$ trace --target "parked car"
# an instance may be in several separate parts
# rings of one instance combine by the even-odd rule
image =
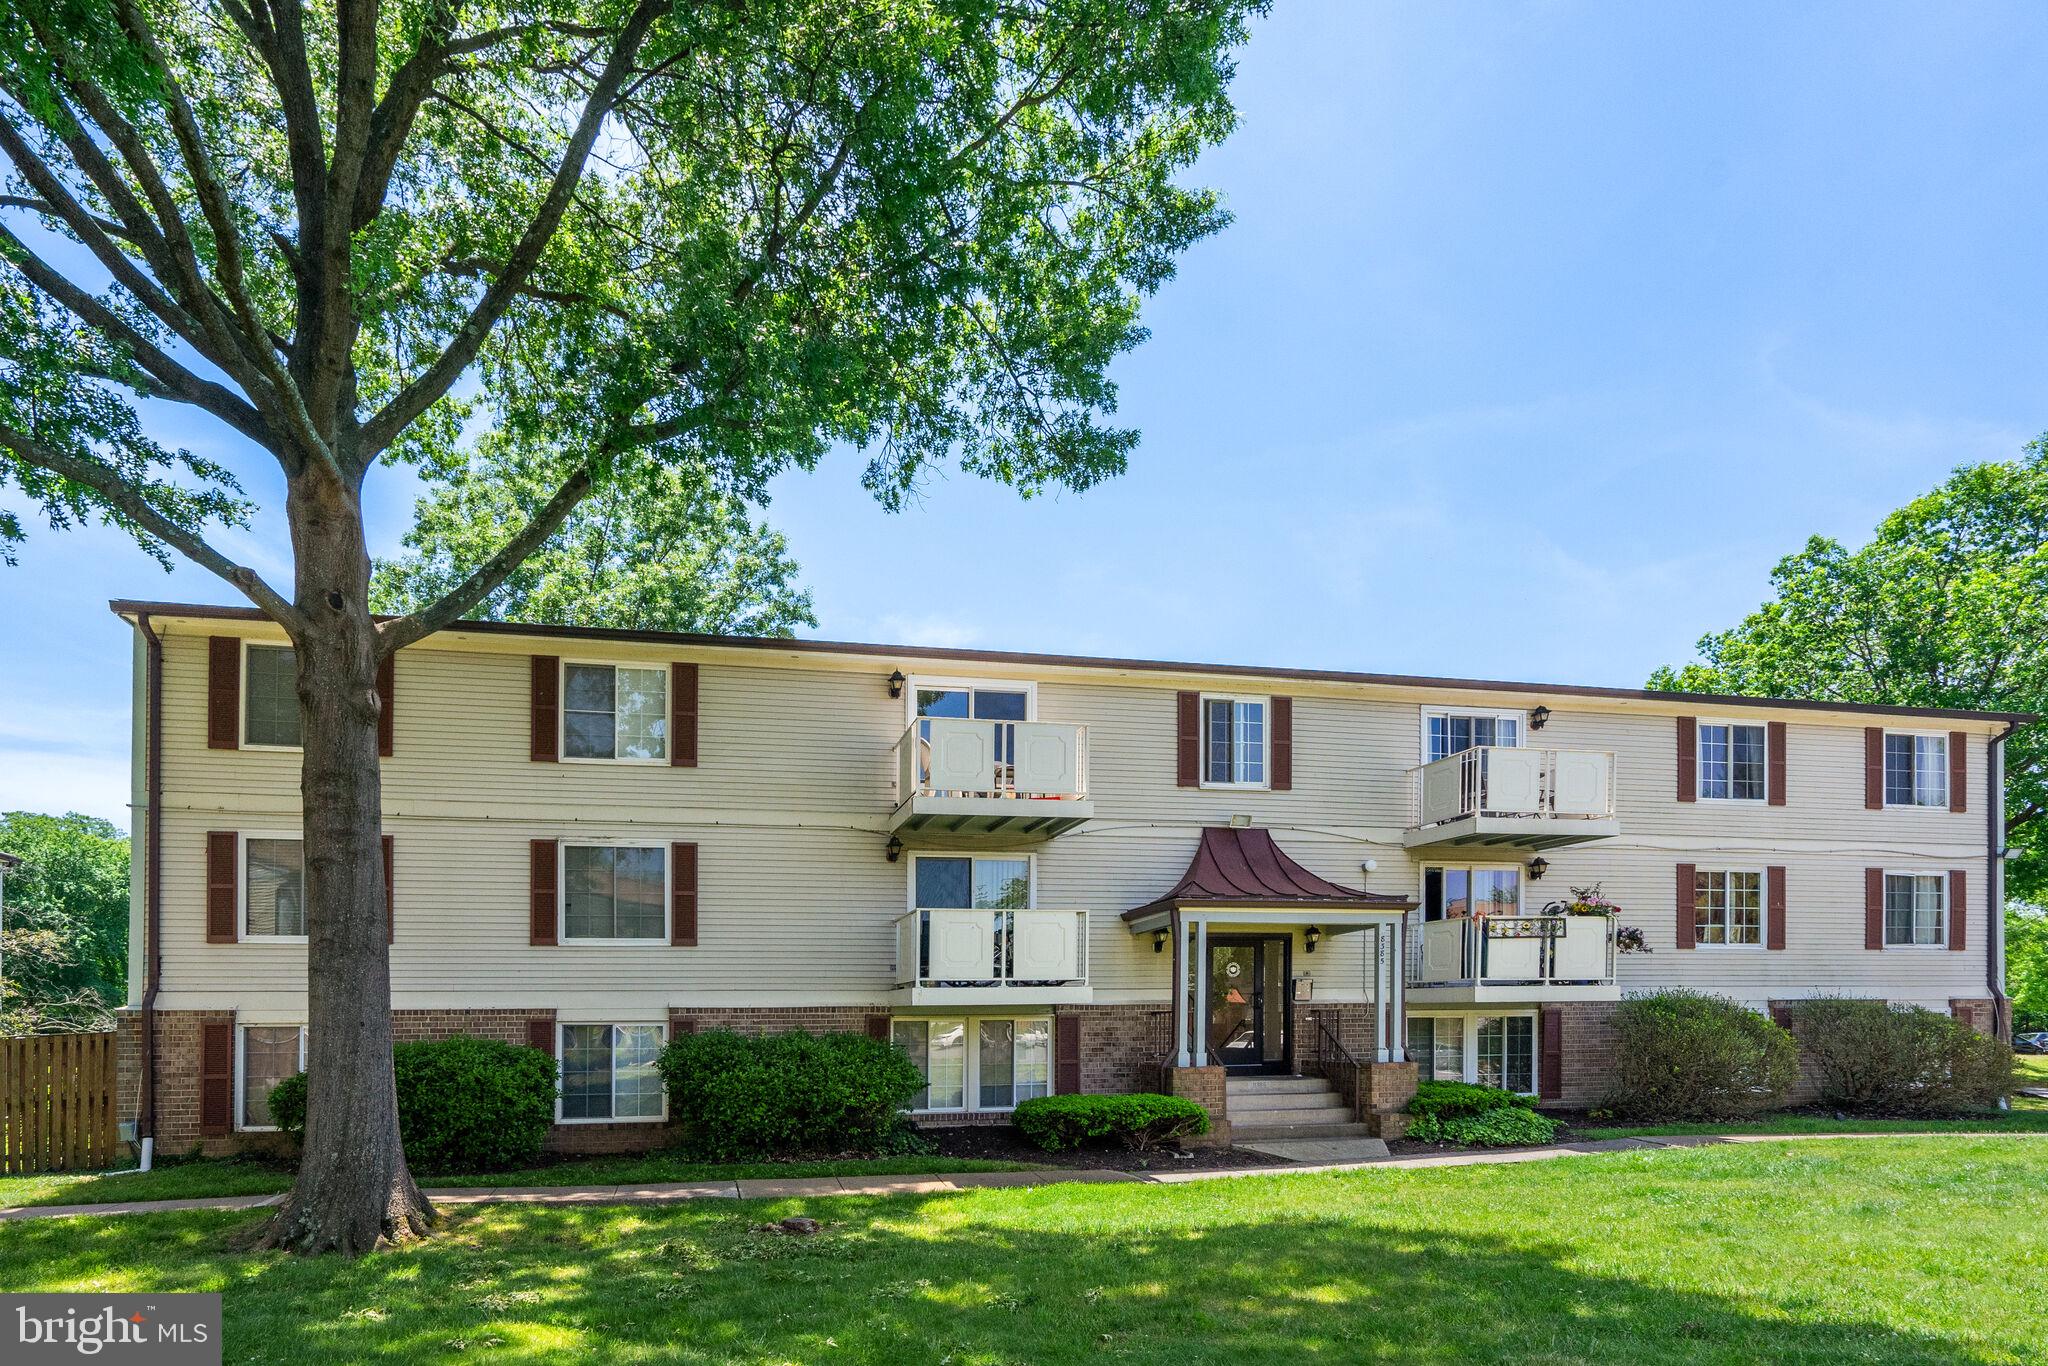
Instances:
[[[2016,1052],[2026,1054],[2048,1054],[2048,1031],[2037,1031],[2016,1035],[2014,1039],[2014,1048]]]

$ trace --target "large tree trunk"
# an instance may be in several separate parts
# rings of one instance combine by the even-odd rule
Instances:
[[[400,1141],[393,1073],[389,972],[381,845],[381,784],[377,742],[377,639],[367,605],[369,563],[356,493],[316,473],[293,479],[287,506],[297,561],[297,605],[306,622],[296,643],[297,690],[301,709],[303,834],[308,922],[308,1100],[301,1164],[295,1187],[264,1235],[265,1244],[302,1253],[358,1253],[425,1234],[435,1217],[408,1171]]]

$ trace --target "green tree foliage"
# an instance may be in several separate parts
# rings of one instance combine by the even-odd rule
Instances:
[[[2048,436],[2029,445],[2022,460],[1961,466],[1943,484],[1885,518],[1870,542],[1854,551],[1818,535],[1773,570],[1774,598],[1733,628],[1701,638],[1698,662],[1658,669],[1647,686],[1657,689],[2024,712],[2048,712]],[[2016,732],[2007,746],[2006,794],[2010,887],[2016,896],[2038,899],[2048,892],[2048,728],[2033,725]]]
[[[495,619],[620,628],[781,636],[815,624],[809,593],[796,586],[797,567],[782,535],[750,517],[743,501],[715,490],[699,470],[657,467],[641,472],[638,481],[652,487],[613,485],[596,492],[569,514],[559,531],[471,613]],[[502,539],[504,527],[522,522],[553,491],[545,469],[501,454],[465,470],[416,504],[414,525],[404,538],[409,554],[376,564],[370,593],[373,610],[396,615],[417,611],[445,596],[490,557]]]
[[[125,996],[129,891],[129,841],[107,820],[75,813],[59,816],[13,811],[0,816],[0,850],[20,857],[22,865],[4,878],[4,930],[0,930],[0,969],[4,969],[4,994],[0,994],[0,1035],[101,1028]]]
[[[2048,914],[2035,907],[2018,905],[2009,908],[2006,918],[2007,983],[2012,1002],[2014,1032],[2048,1031]]]

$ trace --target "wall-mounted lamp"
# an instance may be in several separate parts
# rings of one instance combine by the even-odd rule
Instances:
[[[892,835],[885,846],[885,856],[889,862],[894,863],[898,861],[904,849],[903,843],[899,837]]]
[[[1361,867],[1363,872],[1369,874],[1375,872],[1378,866],[1376,858],[1367,858],[1362,862]]]
[[[1153,931],[1152,945],[1155,954],[1163,953],[1169,941],[1169,931],[1164,928]]]
[[[1544,728],[1551,714],[1551,709],[1544,705],[1538,705],[1531,713],[1531,730],[1540,730]]]
[[[1315,953],[1320,940],[1322,936],[1322,932],[1318,926],[1310,925],[1304,932],[1304,943],[1305,951],[1310,954]]]
[[[1541,880],[1547,872],[1549,866],[1547,861],[1539,855],[1529,863],[1529,874],[1532,881]]]
[[[889,696],[893,699],[902,697],[907,677],[899,670],[894,670],[888,677]]]

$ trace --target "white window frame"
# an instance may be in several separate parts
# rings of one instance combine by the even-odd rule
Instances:
[[[239,641],[239,681],[237,733],[240,748],[259,752],[302,753],[303,746],[252,742],[248,735],[248,712],[252,694],[249,675],[249,660],[253,648],[296,649],[291,643],[244,638]]]
[[[568,1027],[602,1026],[614,1029],[624,1027],[638,1028],[651,1027],[657,1029],[660,1045],[664,1050],[670,1040],[668,1022],[664,1021],[608,1018],[599,1019],[559,1018],[555,1021],[553,1038],[556,1079],[554,1113],[555,1124],[565,1125],[667,1123],[669,1118],[668,1097],[665,1081],[661,1089],[661,1113],[657,1116],[565,1117],[563,1113],[565,1066],[564,1030]],[[612,1103],[616,1104],[616,1055],[614,1046]]]
[[[1214,790],[1267,791],[1271,789],[1272,761],[1272,694],[1203,692],[1198,695],[1198,762],[1201,788]],[[1262,744],[1261,761],[1262,778],[1256,781],[1215,781],[1210,779],[1208,709],[1212,702],[1228,702],[1234,704],[1257,704],[1262,708],[1261,717]]]
[[[302,897],[304,893],[303,831],[276,832],[272,831],[237,831],[236,865],[237,941],[268,944],[304,944],[308,942],[309,935],[257,935],[250,932],[248,917],[248,845],[251,840],[287,841],[301,844],[302,853]],[[311,925],[308,906],[305,910]]]
[[[1407,1048],[1406,1021],[1419,1018],[1439,1019],[1454,1018],[1463,1020],[1463,1075],[1455,1079],[1478,1085],[1479,1042],[1478,1038],[1479,1022],[1486,1019],[1524,1018],[1530,1020],[1531,1040],[1530,1073],[1531,1089],[1516,1094],[1539,1097],[1542,1084],[1542,1050],[1540,1013],[1533,1009],[1497,1008],[1477,1010],[1447,1009],[1410,1009],[1404,1013],[1402,1047]]]
[[[971,863],[977,860],[998,860],[1013,861],[1021,859],[1027,863],[1027,901],[1024,909],[1036,909],[1038,889],[1037,853],[1028,851],[979,851],[944,849],[926,849],[911,854],[907,860],[906,910],[913,911],[932,909],[975,909],[927,907],[918,905],[916,866],[923,859],[965,859]],[[972,870],[970,866],[970,895],[972,884]]]
[[[1948,952],[1953,910],[1951,905],[1952,883],[1948,869],[1888,868],[1882,871],[1881,916],[1881,931],[1884,952]],[[1941,918],[1934,941],[1929,943],[1893,943],[1889,937],[1889,882],[1892,877],[1934,878],[1940,900]]]
[[[578,837],[557,839],[556,901],[558,922],[557,944],[566,947],[664,947],[670,944],[673,933],[673,858],[669,842],[656,840],[650,843],[643,837]],[[662,907],[663,927],[659,937],[632,938],[571,936],[568,930],[567,851],[571,848],[654,849],[660,853],[663,865]],[[612,1021],[608,1023],[636,1023],[631,1021]]]
[[[1944,731],[1886,729],[1882,733],[1882,764],[1880,774],[1880,791],[1884,809],[1897,810],[1946,811],[1951,810],[1954,796],[1951,787],[1953,757],[1949,748],[1949,733]],[[1942,800],[1936,803],[1894,802],[1890,796],[1889,740],[1894,736],[1938,740],[1942,747],[1942,759],[1939,770],[1941,776]],[[1915,761],[1915,778],[1918,773],[1917,755]]]
[[[1697,802],[1717,803],[1747,808],[1768,805],[1771,794],[1769,723],[1760,720],[1720,717],[1700,717],[1695,721],[1694,750],[1695,781],[1694,796]],[[1734,740],[1733,731],[1735,727],[1753,728],[1763,733],[1762,790],[1757,797],[1739,797],[1734,795]],[[1729,796],[1709,796],[1705,790],[1706,775],[1704,729],[1710,726],[1730,727],[1729,750]]]
[[[1414,913],[1421,918],[1418,923],[1439,923],[1426,921],[1427,873],[1432,870],[1442,873],[1453,870],[1472,872],[1513,871],[1517,873],[1517,900],[1513,913],[1518,916],[1527,914],[1530,878],[1526,864],[1512,861],[1473,861],[1433,859],[1419,864],[1417,872],[1417,904]],[[1455,918],[1446,914],[1445,921]],[[1470,908],[1465,918],[1471,918]]]
[[[1697,939],[1699,920],[1696,883],[1694,892],[1695,942],[1689,947],[1700,951],[1750,953],[1768,949],[1770,910],[1770,893],[1768,868],[1739,865],[1712,865],[1700,864],[1695,866],[1695,875],[1719,873],[1726,875],[1738,874],[1753,875],[1758,879],[1759,911],[1758,936],[1756,943],[1710,942]]]
[[[906,682],[903,693],[906,715],[906,727],[920,719],[917,712],[917,694],[920,689],[944,690],[1023,692],[1026,703],[1025,721],[1032,722],[1038,719],[1038,684],[1034,681],[1023,681],[999,678],[926,675],[911,675]]]
[[[1499,720],[1512,720],[1516,722],[1516,745],[1503,747],[1522,747],[1529,725],[1527,713],[1513,709],[1449,706],[1425,706],[1419,709],[1418,755],[1421,763],[1431,763],[1429,725],[1433,718],[1466,717]]]
[[[890,1041],[894,1042],[894,1028],[897,1020],[911,1020],[929,1023],[944,1020],[963,1020],[965,1028],[962,1092],[963,1105],[955,1107],[930,1107],[908,1111],[912,1115],[944,1115],[1009,1113],[1015,1110],[1015,1102],[1007,1106],[983,1106],[979,1104],[980,1088],[979,1027],[983,1021],[1005,1021],[1014,1024],[1042,1020],[1047,1023],[1050,1053],[1048,1060],[1046,1095],[1060,1094],[1057,1087],[1057,1038],[1053,1013],[1049,1007],[1042,1012],[1009,1010],[977,1013],[909,1013],[890,1016]]]
[[[234,1087],[232,1101],[234,1116],[234,1129],[238,1132],[279,1132],[279,1125],[250,1125],[242,1122],[246,1111],[246,1031],[251,1028],[297,1028],[299,1032],[298,1047],[299,1072],[306,1071],[308,1028],[304,1022],[252,1020],[235,1024]]]
[[[572,666],[637,669],[657,671],[663,675],[663,718],[671,723],[674,715],[674,700],[670,691],[674,685],[673,671],[669,662],[579,657],[563,657],[557,665],[557,756],[560,763],[654,767],[669,767],[671,760],[668,751],[659,757],[629,757],[573,756],[568,753],[567,738],[568,697],[567,671]],[[615,677],[614,701],[615,751],[617,747],[617,702]],[[677,737],[664,733],[665,750],[674,745]]]

